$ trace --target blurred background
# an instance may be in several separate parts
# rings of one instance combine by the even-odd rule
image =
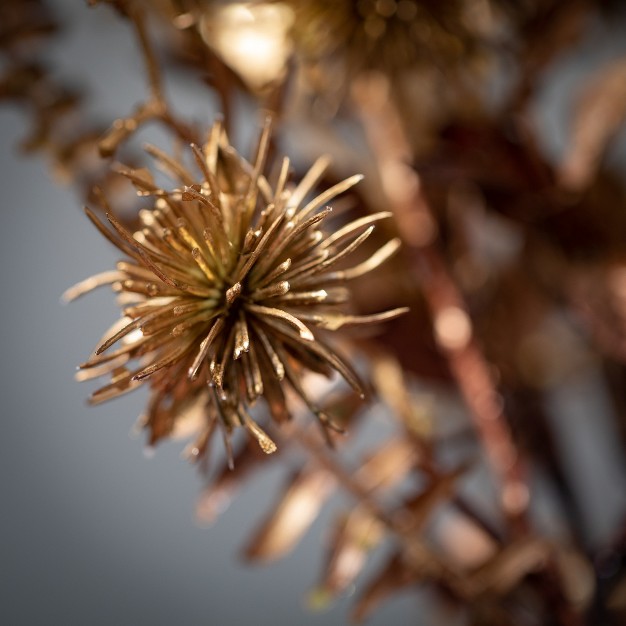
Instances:
[[[186,49],[175,62],[170,40],[158,54],[176,69],[168,74],[167,87],[181,116],[207,126],[228,104],[232,143],[249,155],[258,129],[258,110],[284,98],[279,144],[303,171],[323,151],[335,155],[337,178],[362,170],[368,177],[358,199],[370,211],[386,207],[375,152],[360,156],[371,135],[356,126],[376,99],[363,100],[362,65],[386,75],[406,131],[404,153],[422,179],[437,227],[439,252],[464,299],[476,336],[499,390],[513,438],[527,461],[533,535],[564,544],[562,569],[577,571],[565,593],[577,616],[547,620],[545,612],[513,611],[512,623],[619,624],[626,614],[626,393],[626,131],[626,10],[621,2],[538,2],[474,4],[492,12],[470,33],[471,20],[455,31],[454,15],[437,15],[427,37],[411,30],[423,53],[400,67],[377,67],[388,58],[378,50],[373,62],[360,47],[341,69],[319,63],[345,54],[333,40],[312,54],[306,47],[321,34],[296,32],[306,69],[281,86],[254,83],[218,45],[222,14],[214,13],[199,30],[213,43],[237,95],[227,102],[216,90],[200,88],[193,55]],[[393,541],[385,541],[324,612],[310,610],[326,601],[309,591],[320,584],[336,512],[350,510],[354,500],[337,490],[312,520],[310,529],[285,557],[262,566],[241,560],[249,539],[274,503],[288,476],[302,465],[302,450],[290,449],[275,462],[256,465],[238,486],[236,499],[211,502],[216,518],[196,506],[207,480],[180,456],[185,444],[171,441],[148,451],[133,426],[148,397],[143,389],[113,403],[88,409],[85,398],[94,388],[74,382],[73,374],[119,311],[106,289],[68,306],[59,297],[73,283],[111,267],[119,257],[83,214],[84,190],[44,149],[33,155],[19,149],[32,126],[32,110],[4,80],[0,113],[1,264],[3,433],[0,439],[0,621],[7,624],[215,624],[345,624],[366,582],[394,552]],[[412,304],[411,319],[391,326],[375,341],[400,363],[417,412],[425,412],[433,441],[443,443],[436,457],[448,469],[469,459],[473,468],[463,477],[461,491],[495,526],[506,526],[497,505],[497,488],[445,352],[450,347],[432,332],[427,301],[404,256],[371,286],[357,285],[357,306],[368,312],[373,289],[380,287],[380,306]],[[81,104],[104,129],[146,98],[145,71],[131,27],[111,7],[54,0],[45,3],[62,28],[40,51],[55,81],[84,92]],[[437,588],[412,579],[369,615],[367,624],[496,623],[442,601]],[[355,472],[363,455],[399,430],[387,403],[376,401],[362,411],[344,458]],[[444,497],[431,514],[426,536],[442,549],[472,552],[475,535],[444,531],[451,518]],[[308,20],[318,26],[344,24],[324,3],[301,3],[322,8]],[[361,113],[347,112],[340,91],[351,79]],[[155,32],[165,35],[171,9],[155,10]],[[172,141],[157,127],[145,132],[154,144]],[[389,3],[378,3],[376,19],[391,19]],[[6,76],[13,58],[7,53],[1,68]],[[367,355],[369,337],[355,338]],[[76,130],[71,119],[60,132]]]

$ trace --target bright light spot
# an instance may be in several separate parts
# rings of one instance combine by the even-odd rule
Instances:
[[[436,317],[434,325],[437,342],[444,348],[450,350],[456,350],[464,348],[468,343],[471,337],[472,330],[471,323],[467,314],[462,309],[452,306],[444,308]]]
[[[503,505],[508,512],[514,515],[521,513],[527,506],[530,499],[530,494],[528,489],[524,483],[516,481],[506,485],[503,491],[502,496]]]
[[[260,89],[281,78],[284,73],[287,60],[291,52],[291,43],[288,37],[288,32],[294,18],[292,10],[282,3],[268,4],[253,4],[237,3],[227,5],[207,13],[203,18],[201,24],[201,33],[206,43],[214,49],[231,68],[235,71],[253,88]]]

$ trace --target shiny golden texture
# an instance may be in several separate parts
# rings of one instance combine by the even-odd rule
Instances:
[[[348,74],[352,75],[363,70],[378,70],[390,75],[423,64],[446,65],[467,61],[466,55],[476,47],[476,3],[459,0],[440,2],[425,0],[310,0],[301,1],[288,1],[295,14],[293,37],[301,55],[306,62],[343,63]]]
[[[285,158],[273,184],[263,175],[269,139],[269,123],[261,135],[254,164],[244,161],[230,145],[219,124],[215,124],[205,147],[192,146],[192,155],[200,175],[152,146],[146,147],[160,168],[177,181],[177,188],[169,192],[157,186],[148,170],[119,169],[136,185],[139,194],[155,198],[152,207],[139,213],[143,228],[131,235],[111,214],[107,216],[114,230],[106,228],[88,211],[101,232],[129,257],[117,264],[117,269],[91,278],[69,290],[64,297],[69,300],[107,283],[118,293],[123,316],[107,333],[92,357],[80,367],[79,379],[110,375],[111,381],[90,397],[94,404],[116,397],[147,382],[153,391],[143,425],[150,432],[150,442],[188,430],[189,416],[201,435],[191,453],[201,455],[216,425],[221,425],[228,448],[231,429],[243,425],[266,453],[274,452],[276,445],[247,412],[259,397],[264,397],[275,420],[282,421],[290,417],[283,388],[286,383],[327,428],[333,424],[307,395],[302,383],[303,369],[330,376],[336,370],[360,394],[361,386],[351,367],[320,337],[320,330],[336,330],[344,325],[377,322],[403,313],[404,308],[369,316],[345,315],[339,306],[349,297],[344,283],[375,268],[398,249],[398,240],[390,241],[366,261],[346,270],[336,266],[370,236],[376,222],[390,215],[383,212],[354,221],[327,235],[319,227],[332,210],[325,204],[360,181],[360,175],[348,178],[307,202],[308,197],[329,164],[321,157],[296,187],[288,183],[289,160]]]

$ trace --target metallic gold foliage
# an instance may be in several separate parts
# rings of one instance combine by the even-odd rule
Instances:
[[[443,3],[414,0],[362,0],[355,2],[348,0],[315,0],[304,2],[291,2],[295,12],[294,39],[305,59],[316,61],[325,58],[343,59],[352,69],[375,69],[393,73],[411,68],[420,63],[457,62],[477,45],[469,3],[459,0]]]
[[[210,524],[269,461],[289,463],[290,474],[272,497],[243,544],[243,558],[256,563],[284,557],[311,531],[314,535],[337,497],[344,498],[321,537],[319,573],[309,598],[311,608],[325,608],[341,595],[355,593],[353,618],[366,619],[387,597],[427,587],[425,623],[493,625],[616,623],[624,613],[626,540],[616,498],[624,477],[602,468],[604,450],[610,468],[626,441],[626,269],[623,157],[619,144],[626,111],[625,60],[585,54],[605,31],[616,41],[603,17],[621,4],[615,0],[448,0],[257,0],[90,0],[129,28],[143,62],[145,93],[131,110],[116,110],[102,127],[80,121],[87,104],[81,84],[69,89],[56,80],[69,68],[52,67],[44,45],[60,26],[43,0],[8,0],[0,4],[0,101],[19,104],[34,122],[23,148],[49,155],[56,172],[80,188],[95,227],[122,253],[117,265],[67,290],[68,301],[104,285],[116,292],[121,314],[75,377],[101,381],[90,402],[101,403],[143,386],[151,393],[139,426],[147,431],[149,445],[170,438],[191,438],[184,455],[198,462],[205,482],[196,513],[199,521]],[[231,147],[225,130],[245,128],[252,107],[270,112],[275,131],[266,124],[250,163]],[[558,160],[548,156],[544,101],[568,82],[567,107],[558,112],[568,133]],[[188,115],[187,87],[217,103],[223,120],[203,135],[202,124]],[[333,343],[352,325],[358,343],[361,380]],[[583,53],[587,75],[579,88],[558,69]],[[155,127],[176,146],[173,154],[149,144],[140,155],[134,151]],[[335,178],[323,153],[332,151],[337,173],[367,172],[367,182]],[[374,335],[371,325],[398,316],[409,302],[412,312]],[[227,455],[212,462],[213,440],[222,436]],[[327,378],[338,373],[348,382],[330,389]],[[286,144],[296,166],[275,155]],[[590,380],[598,391],[577,405]],[[303,408],[318,420],[289,419]],[[379,399],[366,407],[360,393]]]
[[[376,222],[390,215],[383,212],[349,223],[329,235],[320,228],[333,210],[326,204],[359,182],[360,176],[352,176],[309,200],[311,192],[329,163],[325,158],[318,161],[295,188],[289,182],[289,159],[284,159],[276,180],[271,183],[264,175],[270,133],[269,122],[264,127],[253,164],[245,161],[231,148],[219,122],[214,125],[205,146],[190,147],[199,174],[153,146],[146,148],[159,167],[176,181],[179,187],[169,191],[159,187],[148,170],[119,169],[134,184],[140,195],[155,198],[151,207],[140,212],[142,228],[133,234],[127,231],[111,213],[107,215],[113,230],[107,229],[88,211],[101,232],[127,256],[115,269],[83,281],[65,294],[68,301],[108,283],[118,295],[124,317],[110,328],[93,356],[80,366],[80,378],[110,375],[110,382],[90,396],[95,404],[117,397],[147,382],[153,391],[143,425],[149,430],[151,443],[175,432],[189,401],[205,404],[194,454],[200,455],[216,422],[223,428],[227,441],[233,428],[243,426],[267,454],[275,452],[276,444],[247,411],[262,396],[277,422],[289,417],[284,388],[288,386],[317,417],[324,428],[334,428],[331,418],[316,406],[303,387],[302,374],[306,369],[328,376],[337,371],[358,394],[364,393],[356,373],[326,340],[321,331],[390,319],[406,311],[400,308],[374,315],[358,316],[341,312],[348,295],[345,282],[380,264],[398,248],[387,246],[363,263],[345,271],[337,266],[370,236]]]
[[[283,556],[290,552],[315,520],[335,487],[335,481],[331,473],[325,470],[313,467],[314,468],[304,468],[290,480],[279,501],[263,524],[250,538],[244,552],[246,559],[252,561],[272,560]]]

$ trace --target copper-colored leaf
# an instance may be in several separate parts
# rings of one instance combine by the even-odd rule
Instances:
[[[431,421],[424,408],[423,403],[418,402],[407,390],[407,383],[399,362],[390,356],[382,356],[374,360],[373,375],[374,386],[382,400],[389,406],[402,422],[407,429],[421,438],[428,435],[431,431]]]
[[[372,490],[383,488],[390,488],[401,481],[414,466],[418,458],[416,449],[408,439],[397,438],[386,442],[365,460],[358,470],[355,477],[365,489]]]
[[[595,576],[592,565],[579,551],[570,546],[557,545],[554,550],[554,562],[561,581],[562,589],[571,605],[583,609],[588,607],[593,598],[595,590]],[[622,588],[622,606],[626,609],[626,586]]]
[[[324,608],[324,604],[330,601],[339,594],[343,592],[350,586],[366,565],[368,555],[379,543],[383,536],[384,529],[381,522],[371,514],[369,510],[362,506],[358,506],[348,513],[342,516],[336,521],[323,571],[322,580],[310,595],[310,601],[314,608]]]
[[[352,618],[357,622],[362,622],[386,599],[395,593],[418,581],[418,575],[406,565],[400,553],[395,553],[369,583],[359,598],[352,612]]]
[[[488,592],[499,594],[504,594],[511,590],[520,580],[543,565],[548,556],[549,549],[545,542],[532,538],[522,538],[503,548],[499,552],[471,574],[465,581],[474,594],[480,594]]]
[[[270,560],[279,558],[289,552],[297,543],[315,520],[335,484],[334,477],[323,469],[309,469],[305,468],[291,478],[287,487],[282,493],[277,504],[272,507],[270,514],[249,541],[244,551],[245,559],[252,561]]]
[[[623,58],[610,64],[597,74],[583,92],[578,104],[573,123],[571,145],[560,170],[560,183],[569,190],[578,191],[585,189],[594,179],[600,160],[609,144],[626,119],[626,59]]]
[[[463,475],[467,468],[466,466],[462,466],[454,470],[432,479],[430,484],[420,493],[410,499],[406,503],[406,509],[408,513],[407,520],[407,526],[410,526],[412,531],[417,532],[423,528],[428,518],[436,507],[441,503],[449,498],[454,491],[458,479]]]

